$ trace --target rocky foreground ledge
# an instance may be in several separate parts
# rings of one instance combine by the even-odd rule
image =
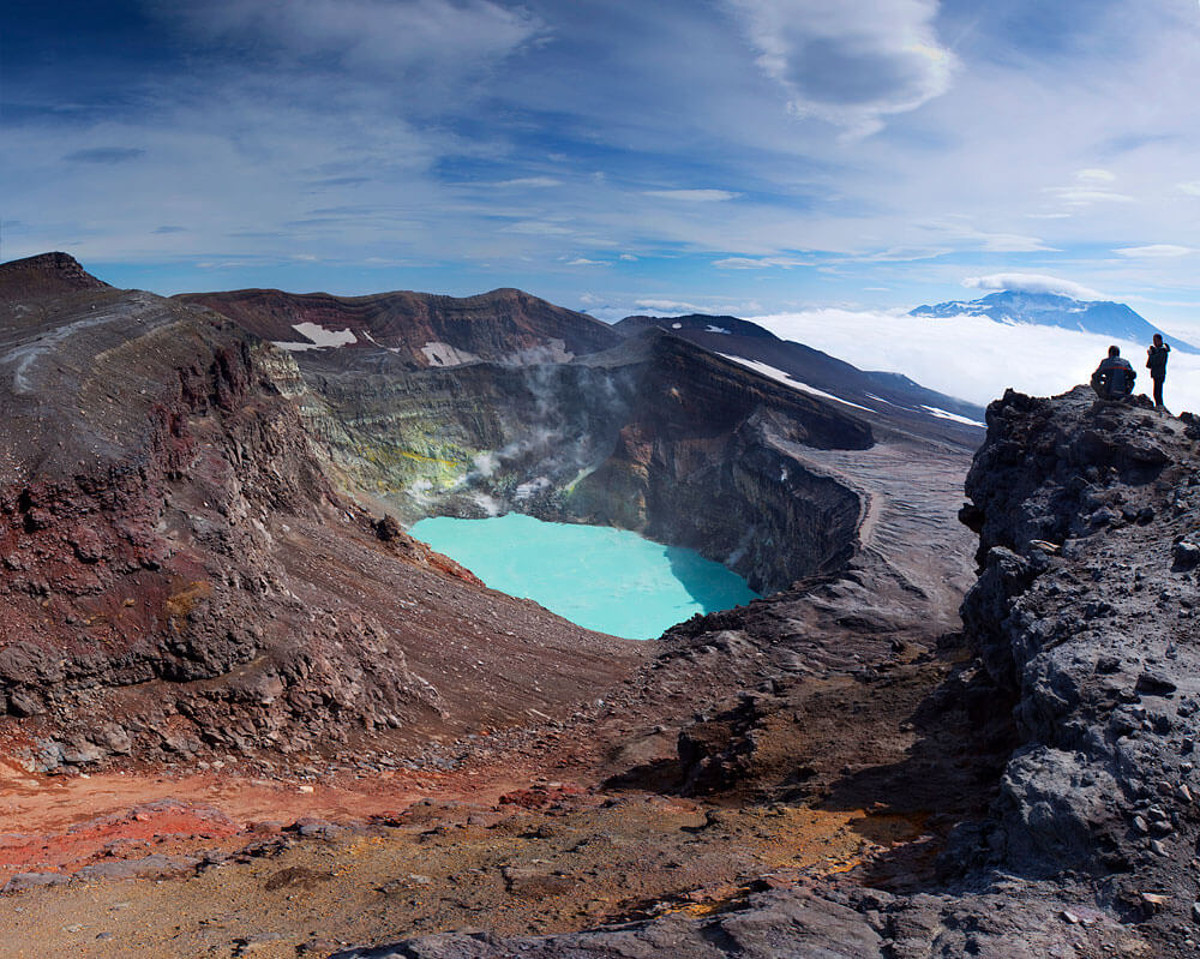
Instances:
[[[1200,566],[1200,427],[1185,414],[1179,420],[1135,404],[1099,403],[1083,388],[1048,400],[1009,392],[988,409],[988,435],[969,475],[963,521],[980,534],[980,578],[963,605],[964,634],[976,660],[929,700],[944,702],[973,695],[974,725],[1008,724],[1010,750],[985,815],[958,825],[943,848],[936,879],[908,884],[829,878],[780,883],[766,876],[742,903],[700,918],[683,912],[646,921],[557,936],[501,939],[485,934],[449,934],[336,953],[337,959],[484,959],[517,955],[550,959],[676,955],[694,957],[1021,957],[1180,956],[1194,953],[1200,934],[1196,849],[1200,831],[1200,783],[1194,751],[1200,705],[1197,571]],[[737,625],[722,613],[724,634]]]

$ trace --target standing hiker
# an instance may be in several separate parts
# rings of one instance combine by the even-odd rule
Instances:
[[[1170,346],[1164,343],[1161,335],[1156,333],[1153,337],[1153,345],[1147,349],[1148,358],[1145,365],[1149,369],[1153,384],[1153,396],[1156,408],[1160,410],[1164,408],[1163,395],[1163,384],[1165,380],[1166,368]]]

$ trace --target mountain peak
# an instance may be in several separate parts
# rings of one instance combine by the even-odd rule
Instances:
[[[57,251],[37,255],[0,264],[0,288],[7,296],[21,297],[53,295],[78,290],[99,289],[111,289],[111,286],[88,273],[76,259],[67,253]]]
[[[1117,339],[1135,342],[1148,342],[1158,332],[1175,348],[1186,353],[1200,353],[1197,348],[1177,338],[1168,336],[1127,305],[1112,301],[1080,300],[1063,293],[1001,290],[971,301],[949,301],[932,306],[924,305],[910,311],[910,316],[948,318],[962,315],[987,317],[996,322],[1008,325],[1040,325],[1100,334]]]

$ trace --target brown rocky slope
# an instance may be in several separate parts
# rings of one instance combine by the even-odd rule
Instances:
[[[299,345],[316,344],[304,331],[321,336],[306,323],[331,333],[350,331],[353,350],[385,350],[414,367],[453,365],[469,360],[526,359],[530,354],[561,357],[589,353],[615,345],[622,338],[606,324],[587,315],[567,310],[515,289],[500,289],[466,298],[403,291],[359,297],[339,297],[324,293],[294,294],[276,290],[250,290],[180,295],[176,300],[202,305],[229,317],[263,339]]]
[[[215,314],[146,294],[80,282],[78,263],[52,254],[1,269],[0,400],[6,414],[0,445],[0,560],[5,566],[0,646],[0,706],[7,752],[42,770],[93,764],[114,756],[184,760],[231,751],[249,762],[307,750],[331,756],[348,749],[378,751],[421,743],[564,711],[643,656],[635,646],[584,632],[536,607],[484,590],[470,575],[396,532],[381,538],[374,516],[332,487],[305,433],[288,385],[299,377],[285,356]]]

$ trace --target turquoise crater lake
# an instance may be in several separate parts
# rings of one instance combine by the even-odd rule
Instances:
[[[731,608],[759,597],[737,574],[691,550],[655,543],[628,531],[604,527],[543,522],[523,514],[513,513],[487,519],[429,518],[417,522],[409,533],[467,567],[490,587],[516,597],[528,598],[583,627],[630,639],[650,639],[695,614]]]

